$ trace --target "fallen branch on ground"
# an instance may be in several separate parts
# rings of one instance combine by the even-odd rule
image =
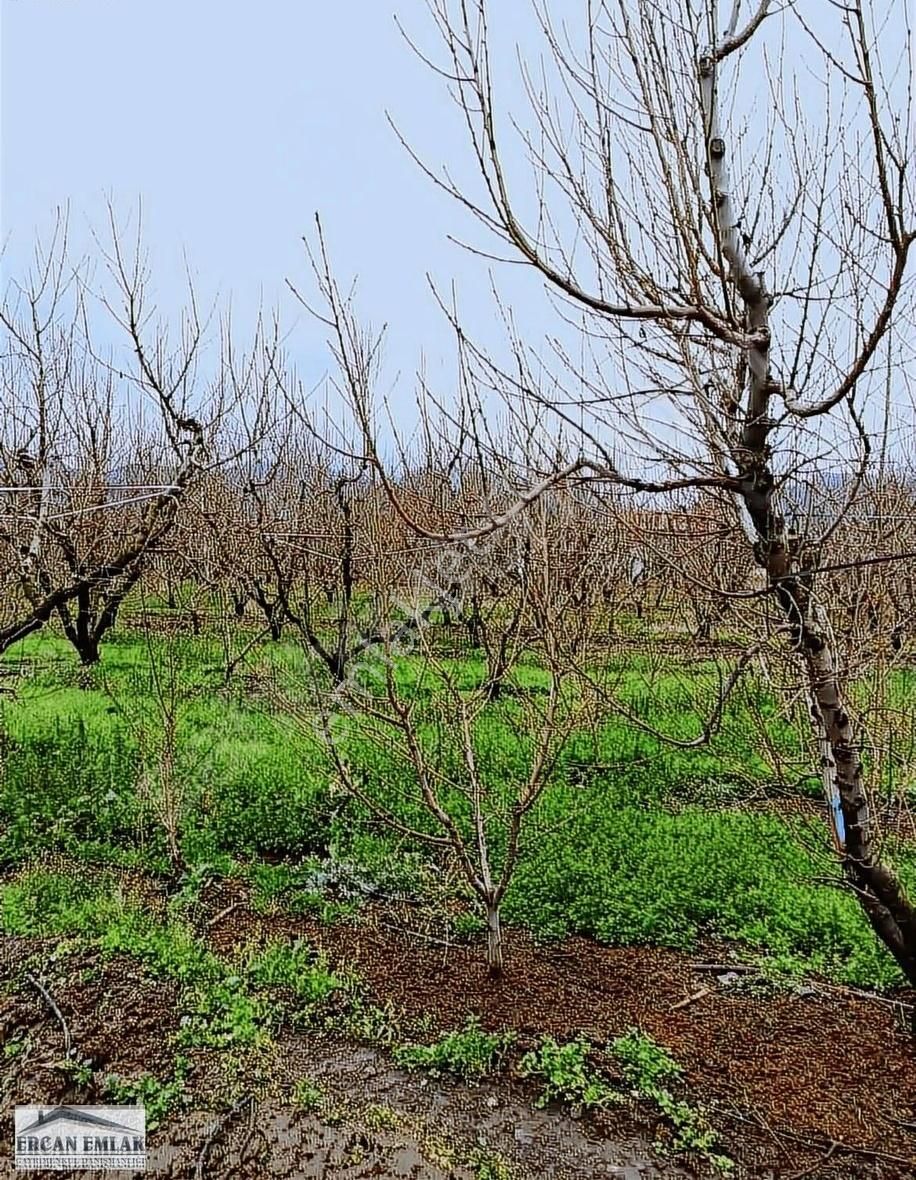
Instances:
[[[49,992],[33,974],[27,973],[25,978],[40,994],[49,1008],[60,1024],[64,1038],[65,1056],[70,1058],[72,1046],[71,1036],[68,1026],[58,1006]]]
[[[669,1011],[674,1012],[685,1008],[694,1002],[707,996],[712,993],[712,988],[704,987],[671,1006]]]

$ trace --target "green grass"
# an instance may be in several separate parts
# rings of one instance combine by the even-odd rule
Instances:
[[[250,950],[246,953],[243,970],[246,977],[256,987],[285,987],[295,996],[299,1012],[309,1015],[326,1006],[335,993],[346,992],[355,986],[355,981],[339,973],[332,971],[324,955],[316,955],[310,947],[300,941],[289,944],[273,941],[262,948]]]
[[[683,1075],[683,1069],[666,1050],[638,1028],[629,1028],[627,1032],[613,1040],[610,1047],[621,1066],[624,1076],[628,1083],[641,1093],[647,1093],[660,1087],[679,1081]]]
[[[151,694],[146,640],[121,640],[106,651],[104,668],[91,670],[93,688],[54,686],[54,677],[41,674],[20,684],[15,700],[3,703],[0,721],[0,863],[15,863],[47,849],[117,861],[130,848],[133,861],[160,869],[165,857],[165,840],[152,802],[140,788],[142,772],[155,762],[157,713]],[[199,640],[199,647],[186,642],[182,661],[177,741],[177,771],[184,788],[181,841],[187,860],[212,860],[223,854],[246,856],[302,856],[325,847],[330,831],[329,768],[326,760],[290,741],[289,727],[264,709],[251,707],[242,695],[206,691],[211,645]],[[46,640],[35,646],[42,659],[47,657]],[[164,660],[162,644],[155,659]]]
[[[0,698],[0,865],[15,867],[56,851],[78,860],[169,872],[168,846],[151,782],[164,734],[151,686],[152,669],[172,674],[177,723],[175,773],[182,787],[177,819],[181,858],[196,872],[243,873],[253,885],[256,908],[308,911],[328,920],[349,919],[372,891],[418,896],[442,884],[443,861],[385,828],[335,787],[335,772],[320,743],[288,722],[267,695],[251,696],[243,681],[224,687],[219,673],[220,647],[212,638],[149,639],[123,631],[109,636],[100,668],[79,670],[67,643],[48,630],[5,654],[4,664],[29,661],[14,697]],[[578,931],[612,944],[649,943],[690,949],[706,936],[733,939],[802,970],[823,972],[851,984],[885,987],[899,982],[899,973],[870,931],[854,898],[819,882],[835,872],[823,827],[739,807],[743,797],[775,781],[774,760],[797,767],[795,782],[802,792],[820,789],[804,770],[802,733],[784,718],[761,684],[751,680],[732,697],[713,742],[699,749],[675,748],[618,715],[575,730],[554,769],[551,783],[533,811],[503,915],[547,939]],[[605,671],[614,693],[641,723],[685,740],[693,737],[718,686],[718,673],[708,662],[677,669],[649,654],[613,655]],[[474,724],[475,752],[494,810],[488,833],[497,870],[504,854],[505,808],[530,768],[532,745],[522,723],[526,701],[513,695],[485,707]],[[403,797],[413,775],[404,757],[368,738],[358,721],[340,722],[347,756],[368,791],[411,825],[433,831],[424,809]],[[423,739],[441,769],[461,782],[462,753],[444,728],[439,685],[410,658],[397,663],[398,689],[415,692]],[[255,653],[255,665],[266,676],[279,675],[282,694],[305,702],[309,671],[301,646],[286,640]],[[106,937],[155,965],[170,955],[193,957],[176,925],[173,945],[152,946],[157,936],[121,908]],[[470,693],[486,673],[482,659],[472,653],[448,662],[449,674]],[[545,689],[545,673],[528,659],[513,677],[517,688],[536,694]],[[916,675],[900,671],[891,684],[890,697],[901,708],[912,707]],[[916,887],[916,851],[889,848],[906,882]],[[453,790],[445,800],[458,825],[470,832],[467,800]],[[78,886],[66,921],[77,922],[82,900]],[[767,725],[767,745],[760,743],[757,717]],[[469,914],[465,932],[473,934],[480,921]],[[5,907],[26,904],[5,894]]]
[[[331,1014],[339,992],[343,1006],[356,1006],[361,1002],[356,978],[332,972],[325,959],[300,942],[288,945],[274,941],[257,950],[249,948],[229,959],[216,955],[175,912],[152,918],[148,903],[124,891],[113,876],[100,874],[93,881],[79,880],[64,873],[36,869],[0,886],[0,931],[10,934],[74,939],[109,956],[121,954],[136,958],[150,975],[171,980],[180,986],[184,1016],[177,1042],[185,1047],[256,1046],[268,1042],[272,1027],[283,1016],[305,1024]],[[277,1001],[276,988],[287,988],[292,994],[292,1003]]]
[[[717,1151],[720,1137],[709,1121],[704,1110],[681,1097],[677,1097],[673,1091],[682,1081],[684,1070],[653,1038],[635,1027],[610,1042],[609,1050],[620,1066],[624,1079],[636,1097],[650,1100],[664,1116],[669,1126],[671,1150],[702,1155],[723,1175],[732,1175],[734,1168],[733,1160]]]
[[[544,801],[537,818],[538,823],[507,897],[505,915],[552,939],[568,933],[585,933],[612,944],[659,944],[689,950],[703,935],[730,938],[773,953],[793,955],[813,971],[824,972],[848,983],[885,987],[899,981],[898,969],[874,938],[854,897],[836,888],[816,884],[818,876],[837,874],[827,852],[814,851],[824,838],[819,824],[790,824],[771,814],[710,810],[692,804],[675,813],[634,805],[623,790],[588,808],[559,793]],[[910,883],[916,885],[916,860],[909,854],[897,858]]]
[[[682,1087],[683,1069],[664,1048],[640,1030],[632,1028],[610,1042],[606,1049],[620,1070],[624,1084],[634,1098],[650,1101],[667,1122],[667,1140],[658,1146],[672,1153],[690,1153],[702,1156],[723,1175],[730,1175],[734,1166],[731,1160],[717,1152],[719,1137],[703,1110],[673,1092]],[[549,1036],[542,1036],[536,1047],[523,1056],[519,1064],[520,1075],[540,1081],[540,1093],[535,1105],[544,1106],[551,1102],[562,1102],[583,1110],[604,1108],[625,1102],[626,1094],[592,1063],[595,1050],[584,1036],[562,1044]]]
[[[542,1089],[535,1105],[542,1107],[555,1100],[586,1109],[596,1109],[612,1105],[620,1101],[620,1094],[590,1063],[591,1047],[585,1038],[562,1043],[549,1036],[543,1036],[535,1049],[524,1055],[519,1065],[521,1076],[539,1079]]]
[[[0,931],[18,935],[77,937],[97,947],[108,955],[128,954],[138,959],[153,974],[190,985],[220,978],[223,972],[222,962],[205,947],[186,923],[176,917],[152,918],[148,906],[140,897],[124,892],[112,874],[97,874],[94,879],[82,879],[60,872],[35,869],[0,887]]]
[[[323,1090],[306,1078],[298,1081],[294,1087],[292,1097],[293,1104],[301,1111],[306,1114],[314,1113],[320,1110],[327,1101],[327,1097]]]
[[[190,1067],[189,1059],[178,1054],[175,1060],[174,1070],[171,1077],[163,1080],[148,1072],[128,1079],[115,1075],[106,1075],[103,1086],[103,1096],[116,1104],[136,1104],[145,1106],[146,1133],[154,1130],[174,1111],[187,1104],[186,1082]]]

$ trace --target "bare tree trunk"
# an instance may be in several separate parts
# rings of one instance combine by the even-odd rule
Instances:
[[[288,600],[288,594],[287,589],[278,576],[278,585],[277,592],[274,598],[270,599],[260,579],[256,578],[252,579],[253,594],[254,600],[261,610],[267,623],[272,641],[279,641],[282,636],[282,629],[285,611],[283,606]]]
[[[486,904],[488,974],[494,979],[501,979],[504,974],[504,964],[501,922],[499,907],[499,903],[490,901]]]
[[[843,866],[845,877],[854,890],[873,929],[892,954],[911,985],[916,986],[916,908],[906,895],[899,879],[890,867],[882,862],[873,831],[869,804],[855,732],[845,705],[828,632],[819,622],[817,609],[810,606],[799,637],[811,689],[819,714],[816,721],[826,740],[825,756],[828,760],[824,770],[839,798],[843,822]]]
[[[76,597],[77,612],[74,618],[67,601],[58,604],[57,612],[66,636],[76,651],[83,667],[91,667],[101,661],[101,640],[115,625],[124,599],[140,578],[144,567],[139,559],[115,588],[94,585],[87,581],[80,584]]]
[[[788,531],[773,502],[773,477],[764,454],[768,426],[750,423],[743,433],[747,453],[754,457],[746,475],[750,485],[744,499],[759,539],[757,550],[788,626],[792,645],[801,658],[821,743],[824,779],[828,797],[838,797],[842,819],[842,832],[835,832],[845,877],[856,895],[871,926],[893,956],[911,985],[916,986],[916,910],[895,873],[882,859],[873,830],[857,736],[846,707],[828,622],[812,595],[814,568],[823,561],[824,554],[801,542]]]
[[[822,729],[829,793],[838,793],[844,828],[842,868],[874,930],[887,947],[910,982],[916,986],[916,911],[892,869],[881,861],[873,834],[856,737],[845,705],[828,623],[811,595],[815,570],[825,560],[819,543],[810,543],[790,532],[776,502],[770,436],[778,422],[771,414],[771,402],[778,392],[791,406],[791,397],[775,382],[770,361],[772,299],[761,272],[753,271],[740,230],[741,223],[732,204],[728,144],[720,127],[716,88],[717,65],[739,44],[733,27],[713,53],[701,57],[698,68],[715,224],[720,247],[743,305],[751,341],[746,360],[747,407],[744,422],[734,432],[733,460],[739,473],[740,497],[757,537],[755,551],[787,621],[793,646],[802,658],[809,693],[817,708],[816,724]],[[765,3],[758,12],[757,22],[768,11]]]
[[[236,619],[240,620],[244,618],[246,607],[249,597],[248,592],[243,588],[230,590],[234,615]]]

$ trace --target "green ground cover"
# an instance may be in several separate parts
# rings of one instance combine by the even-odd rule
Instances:
[[[171,812],[184,873],[245,874],[261,899],[296,900],[330,917],[345,917],[357,905],[322,900],[330,865],[342,865],[364,883],[423,893],[442,856],[389,831],[337,786],[335,768],[303,711],[291,720],[288,707],[305,703],[309,663],[293,641],[265,645],[247,674],[222,684],[219,643],[212,637],[151,639],[121,630],[107,642],[101,667],[79,670],[67,645],[49,633],[21,645],[4,663],[25,662],[14,693],[0,697],[0,865],[11,871],[49,853],[167,873],[174,871],[163,821],[162,753],[170,748]],[[775,763],[798,768],[789,787],[802,797],[817,796],[817,782],[807,774],[802,740],[758,682],[751,678],[731,700],[711,744],[695,749],[676,748],[654,736],[644,726],[688,741],[700,730],[700,706],[718,682],[711,664],[668,670],[644,656],[617,653],[610,657],[614,691],[638,723],[613,715],[573,732],[525,829],[519,863],[504,906],[504,917],[548,939],[577,931],[614,944],[649,943],[688,948],[707,936],[725,937],[768,952],[783,963],[862,985],[887,986],[899,981],[898,971],[874,939],[853,897],[824,883],[834,872],[821,818],[758,805],[760,795],[777,785]],[[474,747],[494,808],[490,835],[498,864],[505,807],[530,767],[531,741],[520,722],[525,694],[544,691],[545,673],[529,662],[515,679],[519,692],[488,704],[474,720]],[[356,718],[341,719],[344,746],[365,790],[416,827],[430,829],[430,819],[402,793],[413,772],[396,751],[370,741]],[[411,659],[398,664],[398,688],[416,699],[424,737],[440,765],[460,774],[460,750],[445,734],[438,684]],[[445,662],[451,677],[470,691],[482,682],[486,667],[472,654]],[[916,885],[916,849],[902,844],[889,848],[906,881]],[[903,671],[894,687],[902,708],[911,707],[916,679]],[[448,801],[459,825],[470,823],[458,795]],[[175,726],[169,740],[163,698]]]

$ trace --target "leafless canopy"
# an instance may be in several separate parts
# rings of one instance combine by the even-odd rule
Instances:
[[[462,340],[478,385],[498,390],[516,420],[529,421],[533,406],[547,411],[576,438],[578,455],[548,464],[530,498],[571,477],[652,494],[691,486],[730,512],[765,577],[807,685],[827,793],[843,817],[837,834],[846,873],[871,922],[912,980],[916,981],[916,912],[879,853],[836,635],[817,573],[856,564],[844,525],[872,473],[899,446],[895,420],[912,436],[912,253],[916,236],[912,36],[907,5],[831,4],[812,12],[809,6],[735,0],[583,0],[568,17],[547,3],[533,5],[541,55],[526,42],[519,73],[524,100],[519,111],[502,55],[505,13],[483,0],[429,0],[440,49],[414,48],[446,82],[466,130],[478,182],[461,183],[416,159],[492,236],[477,251],[520,259],[546,281],[566,325],[549,355],[514,332],[508,308],[512,365]],[[853,479],[824,482],[814,472],[836,458],[854,466]]]

